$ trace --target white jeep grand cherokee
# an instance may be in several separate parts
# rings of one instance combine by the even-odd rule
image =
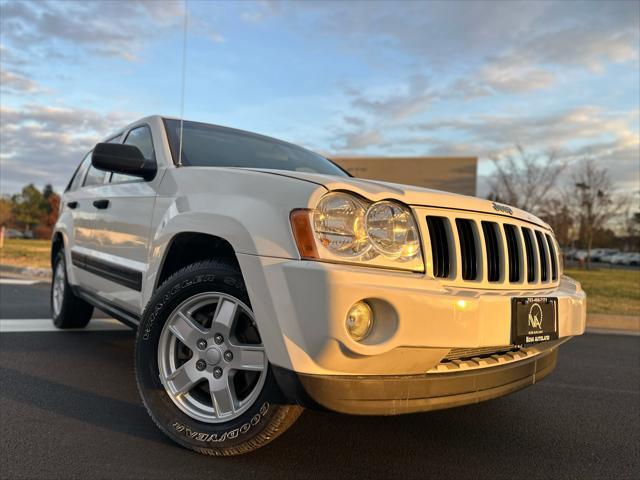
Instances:
[[[61,328],[86,326],[95,306],[137,329],[135,374],[146,409],[163,432],[183,446],[210,455],[228,455],[248,452],[265,444],[289,428],[305,406],[358,415],[388,415],[426,411],[478,402],[511,393],[539,380],[554,370],[559,344],[584,331],[586,298],[578,283],[563,275],[559,248],[548,225],[525,211],[484,200],[414,187],[352,178],[329,160],[297,146],[252,133],[195,122],[153,116],[137,121],[98,145],[83,160],[66,189],[52,247],[52,304],[54,324]]]

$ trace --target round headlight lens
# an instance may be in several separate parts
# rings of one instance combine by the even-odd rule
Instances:
[[[318,204],[313,214],[314,230],[319,242],[334,254],[345,257],[357,257],[367,252],[371,246],[364,227],[365,205],[357,197],[340,192],[336,192],[325,195]]]
[[[403,205],[389,201],[381,201],[370,206],[365,215],[365,225],[368,236],[374,248],[388,258],[404,261],[414,258],[420,252],[420,244],[418,230],[411,211]]]

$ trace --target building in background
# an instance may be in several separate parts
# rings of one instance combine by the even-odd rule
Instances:
[[[331,159],[355,177],[413,185],[447,191],[468,195],[476,195],[477,157],[336,157]]]

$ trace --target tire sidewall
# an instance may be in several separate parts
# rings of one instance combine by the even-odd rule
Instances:
[[[70,285],[68,282],[66,267],[66,261],[64,251],[60,250],[57,254],[53,265],[51,286],[50,293],[50,308],[54,325],[59,328],[63,328],[62,322],[68,309],[70,290]],[[63,265],[64,279],[64,294],[62,300],[62,304],[58,315],[56,316],[53,306],[53,297],[55,277],[56,271],[61,261]]]
[[[137,381],[139,390],[147,409],[158,426],[171,438],[182,445],[195,450],[230,448],[243,444],[262,431],[276,412],[279,392],[269,368],[263,388],[252,406],[237,418],[223,423],[208,423],[195,420],[180,410],[166,392],[160,380],[157,353],[159,338],[165,323],[177,306],[187,299],[200,293],[216,291],[236,297],[250,307],[248,295],[240,274],[232,269],[206,267],[187,271],[168,280],[152,298],[143,315],[137,335],[135,356]]]

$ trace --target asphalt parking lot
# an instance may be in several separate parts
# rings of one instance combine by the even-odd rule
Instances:
[[[233,458],[207,458],[171,444],[155,427],[138,399],[133,372],[133,331],[116,329],[105,319],[95,324],[106,330],[80,331],[41,331],[48,322],[36,320],[49,318],[47,283],[19,284],[5,278],[0,283],[0,376],[0,477],[9,479],[98,478],[205,478],[209,479],[274,478],[637,478],[640,473],[640,336],[586,335],[562,346],[557,370],[542,382],[510,396],[485,403],[451,410],[395,417],[355,417],[307,411],[287,433],[257,453]]]

